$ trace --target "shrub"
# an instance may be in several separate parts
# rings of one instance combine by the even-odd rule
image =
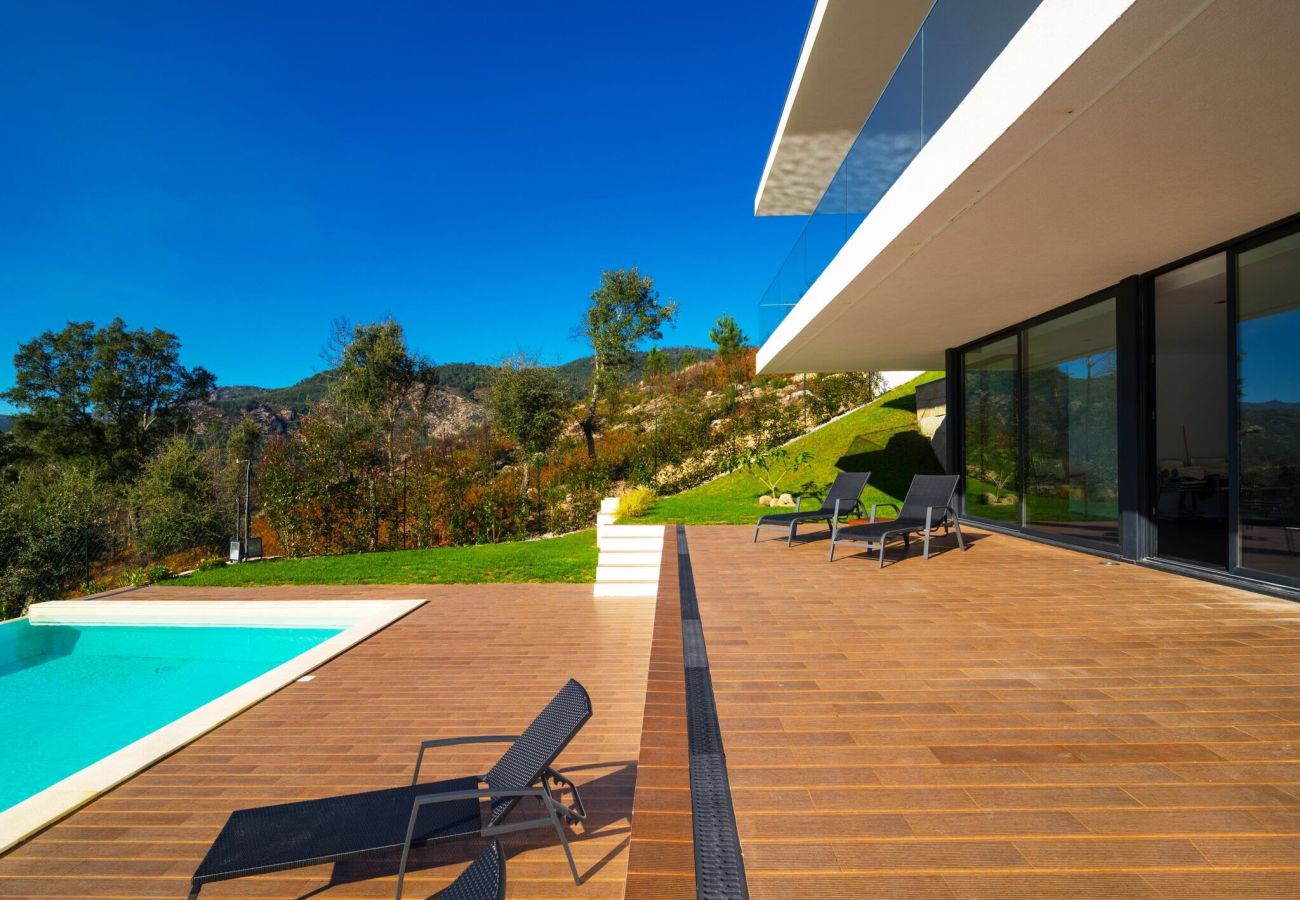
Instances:
[[[171,578],[173,574],[167,566],[161,565],[151,565],[145,571],[146,583],[156,583]]]
[[[200,560],[196,567],[198,571],[210,571],[222,568],[226,565],[226,561],[220,557],[211,557]]]
[[[124,587],[133,587],[144,586],[150,584],[148,573],[145,569],[137,568],[124,570],[118,577],[118,585]]]
[[[135,498],[139,508],[140,545],[154,558],[197,548],[212,550],[220,546],[228,533],[228,509],[218,485],[218,472],[213,460],[192,446],[181,436],[168,442],[150,459],[135,486]]]
[[[635,487],[622,495],[619,502],[617,515],[621,518],[636,518],[645,514],[655,499],[654,491],[647,487]]]
[[[16,483],[4,485],[0,495],[0,619],[22,615],[30,603],[58,599],[90,579],[90,566],[107,553],[109,512],[116,500],[114,490],[88,470],[62,464],[26,468]]]

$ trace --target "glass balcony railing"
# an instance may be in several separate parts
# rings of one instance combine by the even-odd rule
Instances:
[[[804,228],[759,303],[759,325],[764,341],[776,329],[927,142],[944,123],[1042,0],[936,0]]]

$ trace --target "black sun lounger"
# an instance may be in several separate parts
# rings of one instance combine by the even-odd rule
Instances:
[[[230,879],[398,851],[402,852],[396,892],[400,899],[410,848],[430,843],[484,837],[552,825],[565,851],[575,883],[581,883],[561,820],[578,823],[587,816],[575,784],[551,766],[592,714],[591,699],[581,684],[571,678],[520,736],[499,735],[427,740],[420,745],[410,786],[233,811],[192,878],[190,898],[195,898],[204,884]],[[419,784],[419,772],[426,750],[455,745],[514,741],[487,774]],[[536,799],[545,813],[542,817],[503,824],[503,820],[525,796]],[[566,806],[556,797],[566,789],[573,793],[573,806]],[[481,814],[482,799],[491,801],[486,817]]]
[[[506,870],[505,857],[499,842],[494,840],[454,882],[436,895],[437,900],[504,900],[506,888]]]
[[[915,475],[909,488],[901,509],[891,503],[871,505],[870,523],[846,526],[840,526],[837,520],[833,520],[829,559],[833,561],[836,544],[853,542],[879,546],[879,566],[883,568],[886,539],[892,536],[902,536],[906,547],[910,547],[910,535],[918,532],[924,534],[924,558],[928,559],[932,530],[942,525],[946,531],[950,524],[955,530],[959,548],[965,549],[953,502],[958,480],[957,476],[933,475]],[[892,506],[897,512],[897,519],[879,522],[875,521],[877,506]]]
[[[788,530],[787,546],[791,546],[799,522],[832,522],[861,509],[860,496],[871,477],[871,473],[841,472],[836,477],[829,489],[821,506],[817,509],[801,511],[802,495],[798,501],[794,512],[766,514],[758,520],[752,540],[756,542],[760,529],[764,527]]]

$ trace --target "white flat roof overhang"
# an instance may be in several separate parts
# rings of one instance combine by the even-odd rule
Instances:
[[[1047,0],[898,180],[757,354],[760,372],[916,369],[943,367],[943,352],[1300,210],[1300,55],[1300,7],[1291,0]]]
[[[931,6],[934,0],[817,0],[755,199],[755,215],[810,214],[816,207]]]

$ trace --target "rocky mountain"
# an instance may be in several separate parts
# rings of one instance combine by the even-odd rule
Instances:
[[[198,415],[204,425],[222,420],[232,424],[245,414],[251,416],[269,438],[286,434],[312,405],[326,395],[330,380],[330,372],[321,372],[284,388],[266,388],[244,385],[218,387],[206,409]],[[489,385],[493,366],[477,363],[449,363],[433,366],[439,389],[430,416],[431,432],[437,436],[448,436],[462,432],[483,421],[483,392]],[[593,357],[584,357],[553,367],[571,397],[580,398],[589,389],[594,367]],[[711,359],[715,353],[710,349],[693,347],[663,348],[673,368],[678,366],[684,356],[690,354],[697,361]],[[647,353],[639,351],[634,354],[629,378],[640,379]]]

